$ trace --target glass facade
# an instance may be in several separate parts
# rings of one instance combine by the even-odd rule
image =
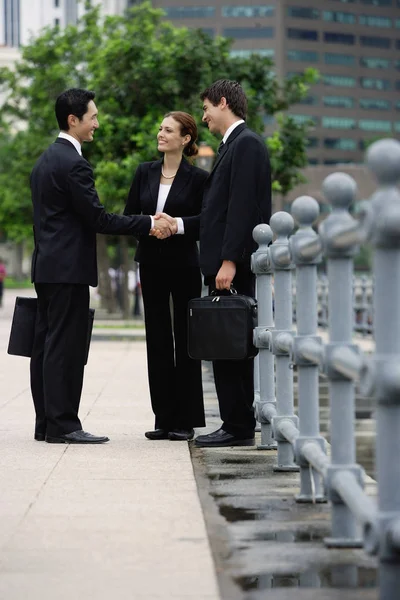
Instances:
[[[322,79],[325,85],[329,85],[341,87],[355,87],[357,82],[355,78],[350,76],[330,75],[323,75]]]
[[[330,107],[349,108],[353,108],[355,103],[354,99],[352,97],[344,96],[323,96],[323,102],[324,106]]]
[[[361,77],[360,80],[361,87],[365,89],[388,90],[391,88],[391,84],[390,80],[386,79],[372,78],[365,77]]]
[[[314,30],[303,29],[291,28],[287,28],[287,37],[290,39],[304,40],[313,41],[318,41],[318,32]]]
[[[372,131],[391,132],[392,128],[392,125],[390,121],[384,120],[363,119],[358,122],[360,129],[367,131]]]
[[[359,102],[360,108],[368,110],[390,110],[391,108],[391,102],[383,99],[370,99],[364,98],[359,100]]]
[[[351,34],[338,33],[332,32],[324,32],[324,41],[327,43],[333,43],[350,45],[354,45],[355,41],[355,35]]]
[[[291,61],[315,62],[319,62],[319,54],[316,52],[310,51],[292,50],[287,51],[287,59]]]
[[[360,60],[360,66],[369,68],[378,69],[386,69],[390,68],[391,61],[385,58],[361,57]]]
[[[366,47],[387,48],[391,48],[391,39],[389,38],[374,36],[366,36],[360,35],[360,44]],[[399,45],[398,47],[400,47],[400,43]],[[400,40],[397,41],[400,42]]]
[[[169,7],[164,9],[168,18],[178,19],[195,18],[209,18],[215,16],[215,7],[209,6],[184,6],[180,7]]]
[[[331,149],[335,149],[348,151],[352,151],[357,150],[357,141],[350,138],[324,138],[323,144],[325,148]]]
[[[348,54],[336,53],[324,53],[324,60],[325,64],[337,65],[352,66],[356,64],[356,57]]]
[[[317,9],[301,7],[287,7],[287,16],[297,18],[314,19],[319,19],[319,10]]]
[[[322,117],[322,127],[326,128],[345,129],[356,129],[356,120],[351,118],[331,117]]]
[[[233,6],[227,5],[222,7],[221,13],[223,17],[238,18],[246,17],[251,18],[260,17],[258,18],[274,16],[275,11],[275,6],[266,6],[262,5],[252,6]]]
[[[392,27],[392,19],[385,17],[381,17],[369,15],[359,15],[359,22],[361,25],[365,25],[373,27],[390,28]]]
[[[319,119],[315,116],[312,116],[300,114],[289,114],[290,117],[298,124],[307,124],[311,122],[315,124],[315,125],[318,124]]]
[[[261,56],[270,58],[274,57],[275,53],[274,49],[236,49],[230,51],[230,55],[234,57],[244,58],[248,58],[254,54]]]
[[[379,6],[383,6],[387,7],[388,6],[392,6],[393,2],[393,0],[360,0],[361,4],[368,5]]]
[[[233,38],[238,39],[253,39],[274,38],[274,28],[270,27],[231,27],[229,28],[224,28],[222,34],[225,37]]]
[[[352,13],[337,11],[323,11],[323,21],[351,24],[356,24],[356,16]]]

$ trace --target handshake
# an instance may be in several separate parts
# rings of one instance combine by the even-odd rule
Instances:
[[[178,230],[178,226],[176,218],[174,218],[165,213],[158,213],[153,217],[154,221],[154,227],[150,229],[149,235],[153,236],[159,239],[164,239],[172,235],[176,234]]]

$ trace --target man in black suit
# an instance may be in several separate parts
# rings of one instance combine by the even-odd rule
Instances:
[[[229,290],[231,286],[239,293],[251,296],[255,296],[255,282],[250,266],[251,255],[257,247],[252,237],[253,228],[261,222],[268,223],[271,215],[271,179],[269,158],[264,141],[245,125],[247,101],[242,87],[236,81],[220,80],[213,84],[200,95],[203,102],[203,119],[211,132],[223,136],[214,166],[205,186],[200,225],[200,264],[206,284],[213,290]],[[195,441],[197,446],[212,447],[239,445],[254,445],[255,420],[252,406],[254,397],[253,360],[213,362],[214,377],[223,426],[215,432],[197,437]]]
[[[109,440],[104,436],[95,436],[83,431],[78,415],[83,378],[89,311],[89,285],[97,286],[96,233],[113,234],[149,234],[152,227],[161,230],[161,235],[170,236],[171,230],[169,219],[147,216],[124,216],[107,213],[98,198],[90,165],[81,155],[82,142],[93,140],[94,133],[99,126],[93,92],[79,89],[69,89],[57,98],[55,108],[56,116],[61,132],[58,138],[39,158],[31,174],[31,187],[34,217],[34,232],[35,246],[32,261],[32,277],[38,297],[38,307],[34,345],[31,360],[31,388],[36,413],[35,440],[53,443],[102,443]]]

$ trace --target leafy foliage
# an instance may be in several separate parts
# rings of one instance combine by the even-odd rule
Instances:
[[[280,85],[273,71],[273,65],[269,59],[255,55],[248,59],[230,57],[231,41],[220,37],[213,39],[202,31],[175,27],[163,19],[163,12],[152,8],[148,1],[127,11],[126,15],[102,18],[98,8],[90,8],[78,24],[61,30],[57,27],[45,29],[39,37],[23,48],[22,59],[13,70],[0,69],[0,90],[6,93],[6,101],[0,119],[0,226],[10,237],[21,239],[30,235],[31,217],[29,174],[36,159],[58,133],[54,112],[54,101],[61,92],[70,87],[82,87],[96,90],[101,128],[96,133],[96,143],[84,146],[84,154],[95,167],[96,181],[102,200],[109,210],[121,211],[136,167],[140,162],[157,158],[155,135],[162,116],[169,110],[184,110],[193,114],[200,125],[201,121],[200,91],[218,78],[231,78],[242,82],[249,99],[248,125],[263,135],[265,116],[283,112],[306,95],[308,88],[316,79],[316,72],[310,68],[302,77],[297,75]],[[297,124],[287,117],[279,116],[277,130],[268,141],[273,169],[274,188],[285,194],[299,179],[299,170],[306,164],[305,151],[307,126]],[[216,149],[218,142],[205,127],[200,127],[200,139]]]

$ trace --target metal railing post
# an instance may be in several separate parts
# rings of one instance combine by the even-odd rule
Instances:
[[[317,280],[317,265],[321,259],[321,241],[311,226],[319,217],[319,206],[316,200],[308,196],[301,196],[293,202],[291,212],[300,229],[290,239],[292,259],[296,267],[297,334],[294,338],[293,359],[297,366],[298,380],[298,410],[300,434],[295,443],[296,462],[300,467],[301,488],[299,494],[296,498],[297,502],[326,502],[323,490],[323,482],[321,476],[316,470],[312,469],[302,453],[303,444],[314,442],[326,453],[325,439],[320,436],[319,421],[319,367],[323,357],[323,348],[321,338],[317,336],[318,317]],[[307,354],[305,358],[303,352]]]
[[[298,417],[294,415],[293,373],[291,356],[293,343],[292,320],[292,265],[288,238],[292,231],[294,226],[293,218],[287,213],[282,211],[274,214],[270,221],[271,228],[277,238],[269,248],[271,260],[274,270],[274,288],[275,328],[272,332],[272,347],[273,353],[276,357],[276,388],[277,416],[273,418],[274,437],[278,443],[277,464],[274,468],[275,471],[298,471],[299,467],[294,462],[293,440],[289,441],[288,437],[281,432],[281,428],[292,430],[298,427]]]
[[[400,584],[400,474],[399,466],[400,454],[400,192],[397,186],[400,178],[400,142],[388,139],[373,143],[367,153],[367,165],[378,179],[379,187],[371,199],[371,236],[374,249],[373,269],[374,277],[374,317],[373,322],[376,351],[373,361],[374,367],[373,383],[375,396],[377,400],[376,463],[378,486],[378,530],[380,566],[380,600],[392,600],[399,596]]]
[[[274,374],[274,357],[270,350],[270,338],[269,333],[273,328],[272,271],[270,260],[270,252],[268,246],[272,240],[272,232],[269,225],[262,224],[255,227],[253,231],[253,238],[259,244],[259,248],[252,256],[252,270],[256,275],[257,280],[258,320],[258,326],[254,333],[254,344],[259,349],[258,362],[258,391],[255,395],[255,413],[257,421],[261,423],[261,443],[257,449],[275,449],[277,445],[273,438],[272,425],[272,419],[276,414],[276,408]]]
[[[329,499],[332,503],[332,537],[325,539],[325,544],[330,547],[358,547],[362,546],[358,522],[347,505],[336,491],[334,485],[334,479],[336,474],[345,470],[353,474],[363,488],[363,470],[356,464],[354,423],[355,413],[355,385],[350,373],[345,373],[336,365],[345,352],[346,358],[341,362],[352,365],[352,357],[358,355],[358,347],[352,344],[353,316],[353,258],[356,252],[359,239],[357,223],[347,210],[355,198],[356,188],[355,182],[348,174],[334,173],[326,178],[323,183],[324,194],[332,206],[332,212],[319,227],[320,234],[328,261],[329,303],[328,308],[329,342],[325,347],[325,366],[329,381],[331,464],[327,467],[326,488]]]

